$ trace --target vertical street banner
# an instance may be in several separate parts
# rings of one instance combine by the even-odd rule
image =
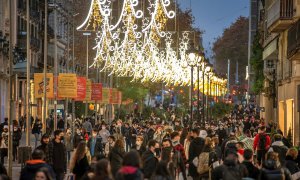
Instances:
[[[91,100],[100,101],[102,100],[102,84],[100,83],[92,83],[92,87],[91,85],[92,89],[91,96]]]
[[[75,101],[84,101],[86,96],[86,89],[87,81],[85,77],[77,77],[77,98],[75,98]]]
[[[86,84],[86,95],[84,101],[91,101],[92,86],[92,83],[90,79],[87,79]]]
[[[35,98],[42,98],[44,95],[44,74],[42,73],[34,73],[34,92]],[[46,92],[47,90],[46,97],[48,98],[52,98],[54,97],[53,80],[53,73],[47,73],[46,76]]]
[[[121,104],[121,99],[122,101],[121,96],[121,92],[116,89],[117,88],[112,88],[110,92],[110,104]]]
[[[76,98],[77,96],[77,79],[76,74],[66,73],[60,73],[58,77],[58,96],[62,98]]]
[[[110,100],[109,102],[110,98],[110,88],[102,88],[102,97],[101,104],[109,104]]]

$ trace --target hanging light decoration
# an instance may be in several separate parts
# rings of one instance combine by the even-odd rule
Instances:
[[[189,85],[191,81],[190,78],[191,77],[186,58],[186,53],[189,48],[190,40],[190,32],[181,32],[177,48],[172,47],[174,33],[166,31],[167,20],[174,18],[176,14],[174,10],[170,10],[171,0],[145,0],[148,7],[139,9],[141,0],[123,0],[121,4],[121,9],[119,14],[113,14],[111,0],[92,0],[88,14],[86,18],[81,25],[77,27],[77,30],[91,30],[96,31],[96,45],[93,49],[97,52],[91,67],[100,67],[101,71],[110,72],[109,75],[114,74],[121,77],[133,77],[132,81],[150,82],[164,82],[165,84],[182,85]],[[111,22],[111,17],[117,18],[115,22]],[[161,44],[165,44],[162,49]],[[193,82],[197,82],[195,77]]]

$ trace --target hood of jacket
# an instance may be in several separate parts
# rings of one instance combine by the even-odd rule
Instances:
[[[34,172],[34,173],[39,169],[46,166],[47,164],[46,165],[45,161],[41,160],[30,160],[26,162],[26,169],[30,172]]]
[[[278,165],[279,164],[275,161],[273,160],[266,160],[264,163],[264,168],[268,169],[269,170],[273,170],[277,169]]]
[[[276,141],[272,143],[272,146],[284,146],[284,143],[281,141]]]

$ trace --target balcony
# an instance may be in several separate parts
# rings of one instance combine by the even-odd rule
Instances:
[[[287,52],[288,58],[299,59],[300,59],[300,53],[298,53],[298,51],[300,47],[300,21],[299,21],[293,25],[288,31],[288,37]]]
[[[286,29],[291,25],[293,21],[294,9],[293,0],[275,0],[273,4],[267,9],[267,25],[269,32],[280,32]]]

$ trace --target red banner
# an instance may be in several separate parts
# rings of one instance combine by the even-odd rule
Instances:
[[[122,100],[121,96],[121,92],[119,91],[115,88],[111,89],[110,90],[110,104],[121,104],[121,98]]]
[[[84,101],[84,100],[86,96],[86,78],[84,77],[77,77],[77,98],[75,98],[75,101]]]
[[[102,84],[100,83],[92,83],[92,91],[91,100],[100,101],[102,100]]]

